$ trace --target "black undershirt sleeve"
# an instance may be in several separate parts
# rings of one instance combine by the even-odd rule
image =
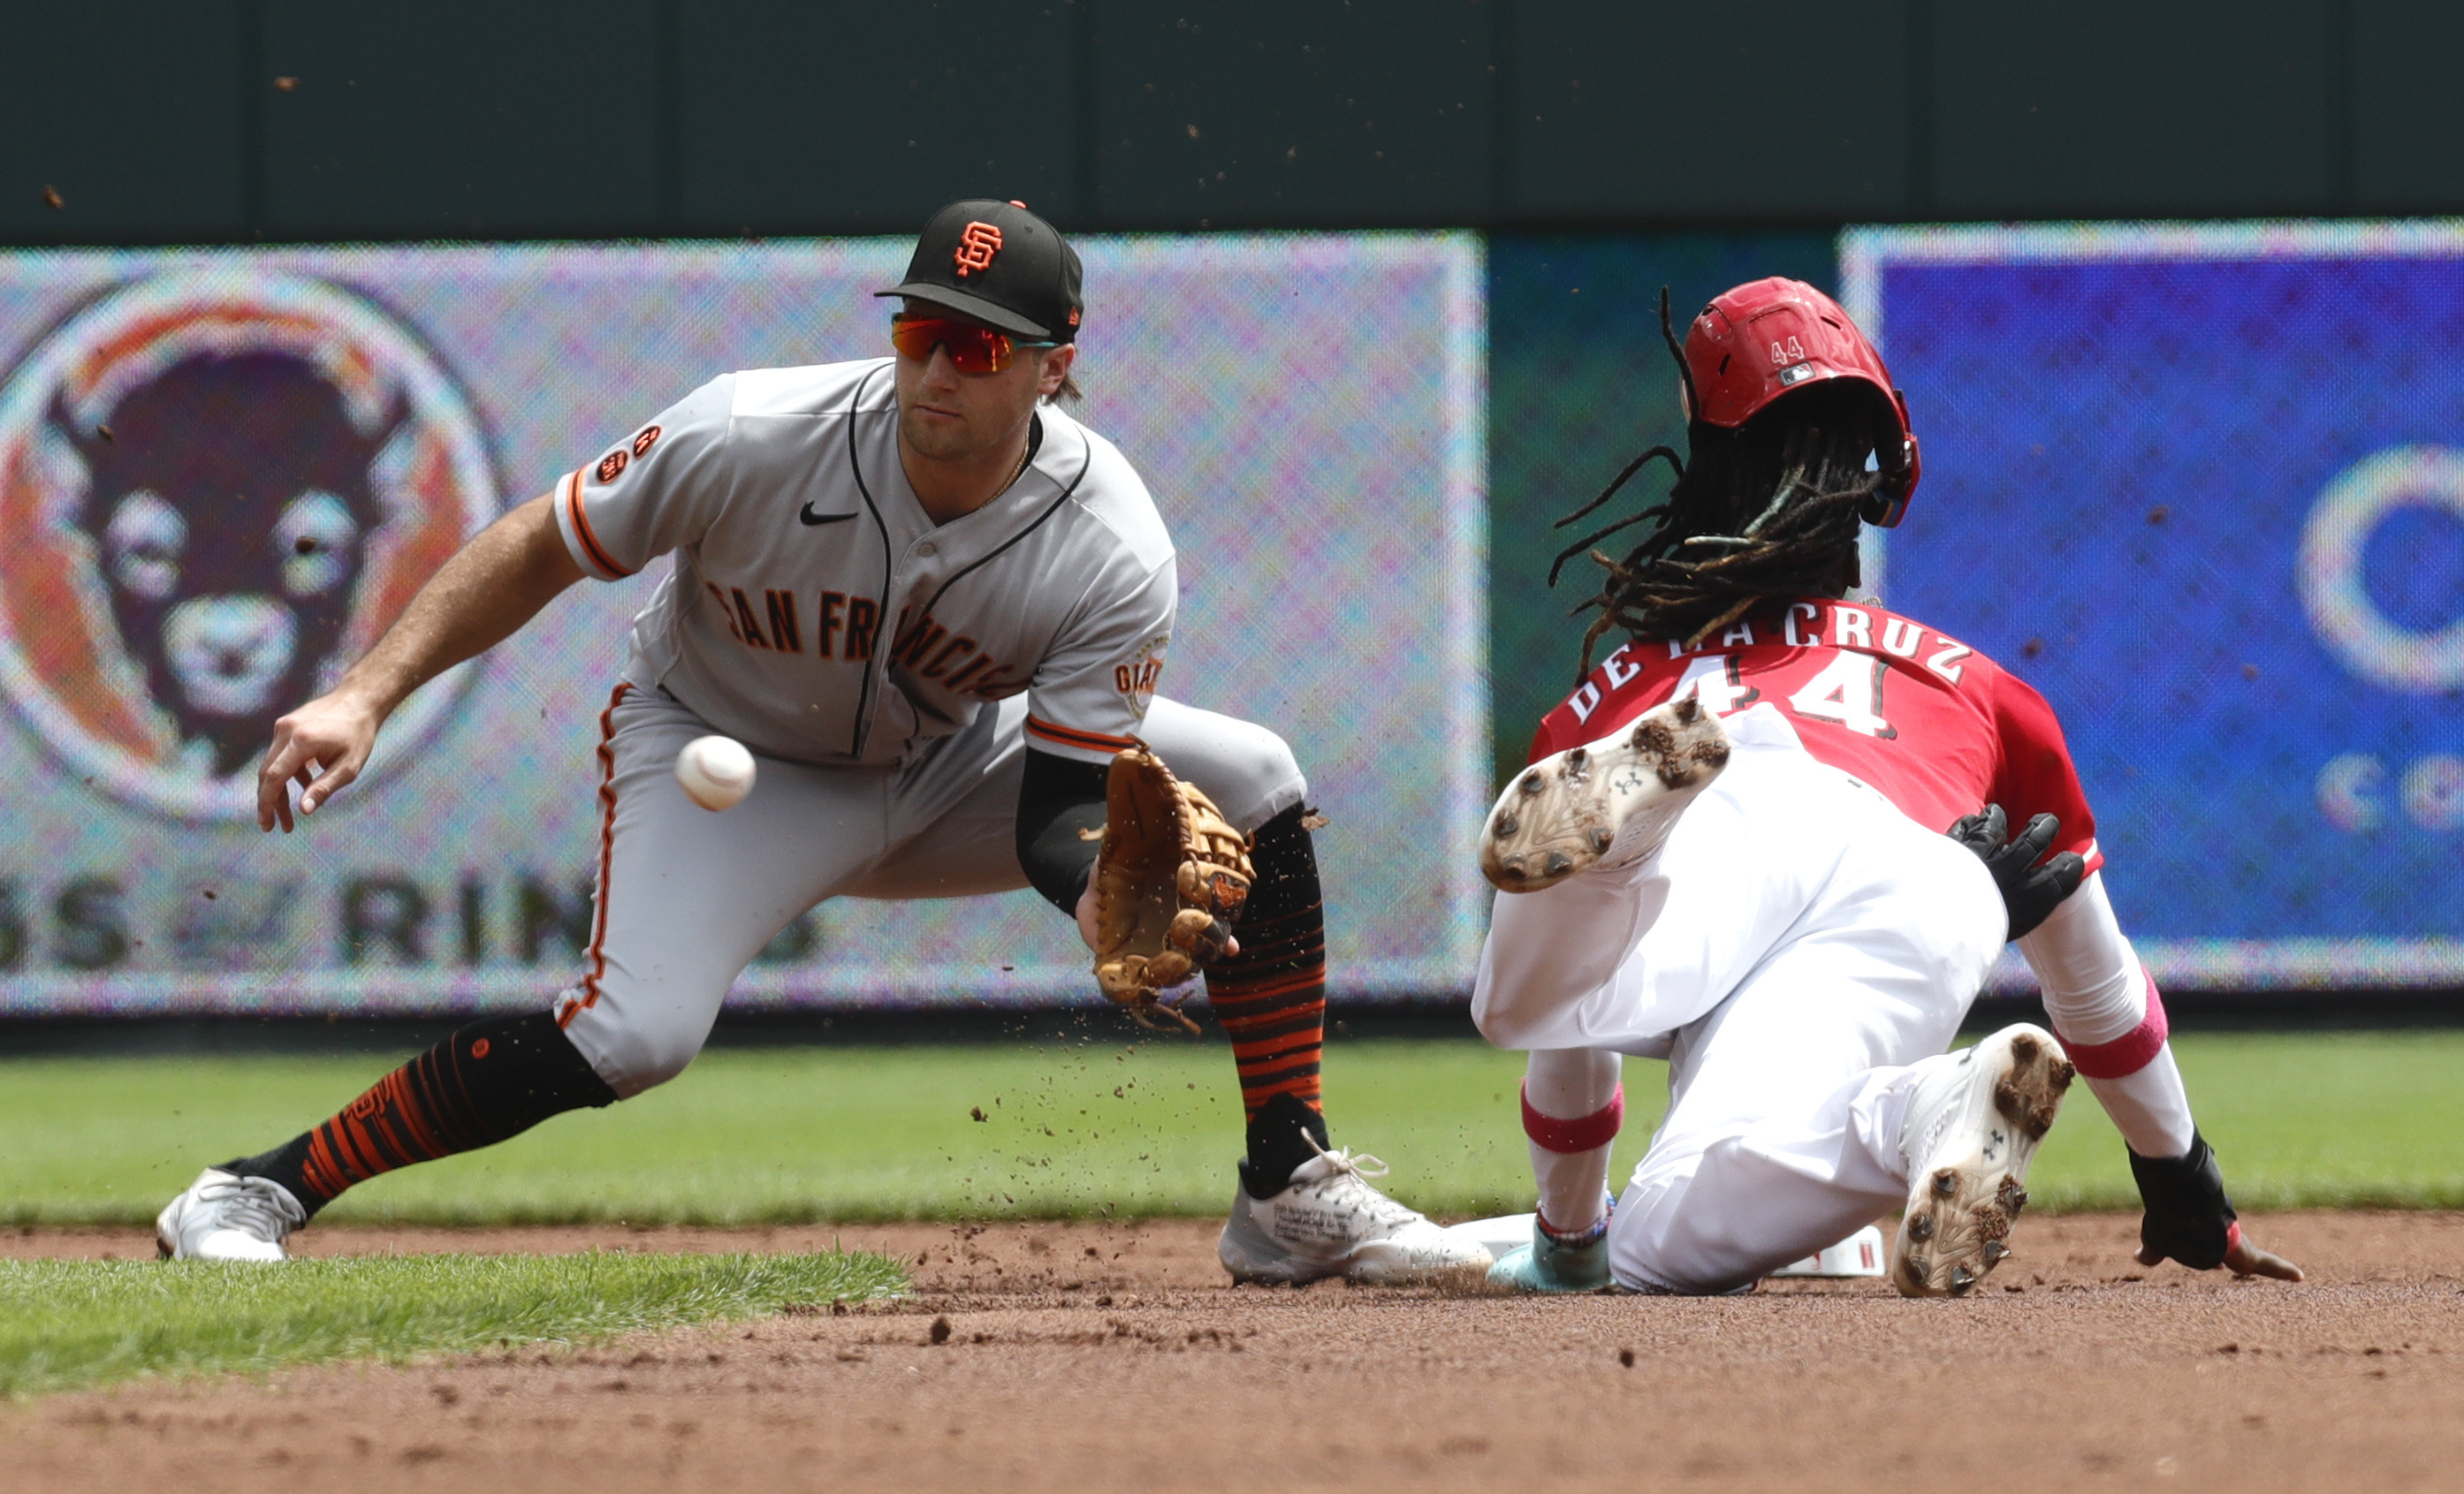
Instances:
[[[1016,853],[1031,884],[1047,901],[1073,917],[1100,847],[1099,841],[1083,839],[1078,832],[1099,828],[1105,821],[1109,764],[1085,762],[1028,747],[1026,753],[1016,827]]]

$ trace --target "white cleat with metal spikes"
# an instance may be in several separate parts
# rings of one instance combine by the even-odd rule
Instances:
[[[1522,892],[1545,890],[1604,860],[1616,865],[1637,858],[1662,841],[1682,811],[1717,777],[1729,760],[1729,741],[1720,722],[1690,692],[1653,709],[1610,736],[1551,756],[1526,768],[1499,798],[1482,831],[1480,855],[1483,873],[1502,891]]]
[[[2006,1241],[2028,1197],[2024,1185],[2028,1167],[2077,1072],[2057,1041],[2046,1030],[2024,1022],[1997,1031],[1969,1049],[1923,1061],[1899,1141],[1911,1187],[1888,1273],[1903,1297],[1964,1296],[2012,1251]]]

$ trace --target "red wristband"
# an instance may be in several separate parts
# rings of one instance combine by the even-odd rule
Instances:
[[[2074,1044],[2065,1040],[2065,1051],[2080,1074],[2092,1079],[2120,1079],[2145,1068],[2164,1047],[2169,1034],[2167,1015],[2151,976],[2146,976],[2146,1009],[2141,1024],[2128,1033],[2111,1042],[2096,1044]]]

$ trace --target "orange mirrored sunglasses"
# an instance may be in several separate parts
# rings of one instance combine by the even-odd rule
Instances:
[[[1055,342],[1019,340],[981,323],[901,313],[891,319],[891,342],[901,356],[921,361],[929,358],[935,344],[946,349],[956,369],[962,374],[986,374],[1002,372],[1011,364],[1017,347],[1043,348],[1056,346]]]

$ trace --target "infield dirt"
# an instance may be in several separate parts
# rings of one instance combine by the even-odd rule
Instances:
[[[871,1246],[915,1262],[913,1298],[840,1316],[824,1310],[559,1351],[287,1372],[265,1380],[151,1382],[0,1406],[0,1489],[573,1489],[604,1494],[652,1488],[1174,1490],[1635,1488],[1814,1490],[2234,1485],[2240,1490],[2455,1487],[2464,1458],[2464,1215],[2315,1213],[2252,1218],[2253,1236],[2302,1263],[2312,1279],[2294,1286],[2134,1264],[2135,1220],[2115,1215],[2030,1219],[1984,1292],[1964,1302],[1901,1302],[1882,1282],[1770,1284],[1750,1298],[1522,1300],[1326,1285],[1305,1290],[1227,1289],[1213,1258],[1214,1224],[1196,1222],[632,1231],[621,1226],[460,1232],[326,1226],[299,1237],[303,1254],[448,1250],[779,1250]],[[0,1236],[4,1256],[151,1255],[141,1231],[32,1231]]]

